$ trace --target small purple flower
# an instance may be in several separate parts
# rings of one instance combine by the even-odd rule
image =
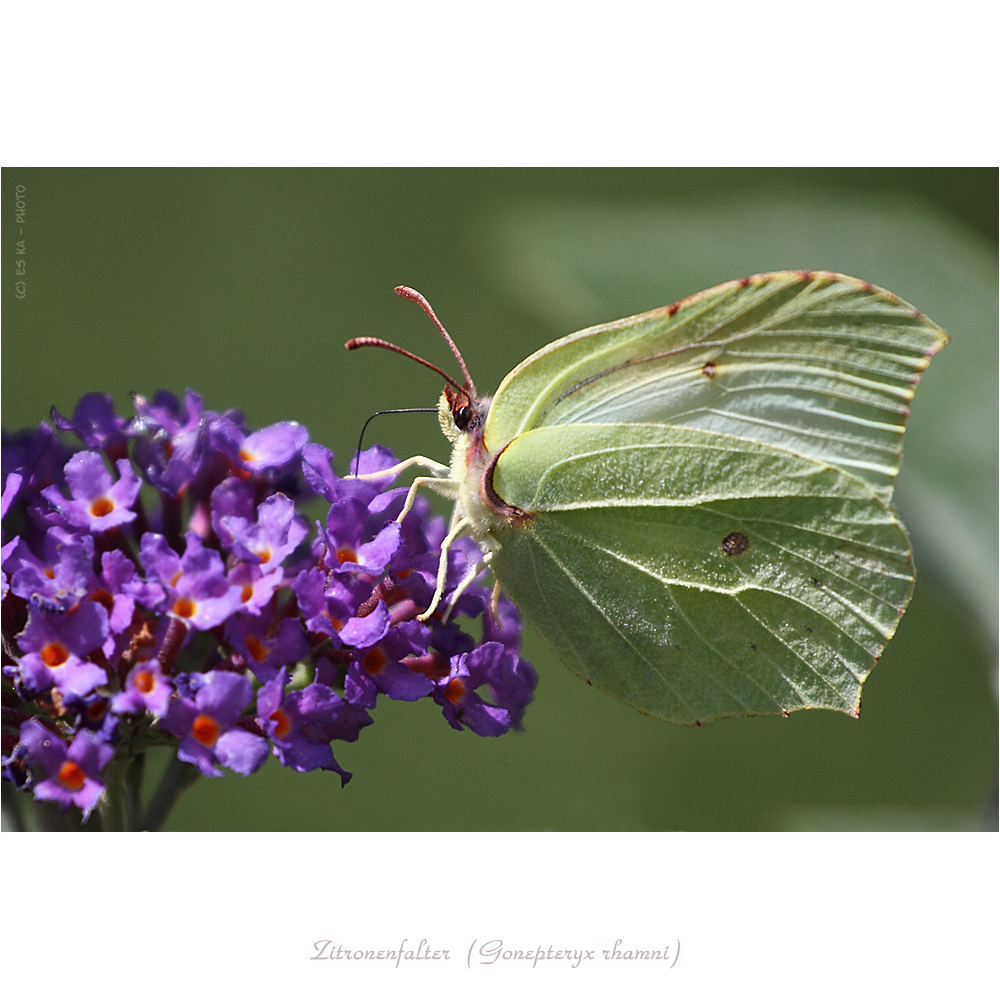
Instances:
[[[313,491],[321,495],[330,502],[342,498],[339,493],[339,487],[342,482],[336,475],[332,467],[333,453],[331,449],[316,443],[307,443],[302,450],[302,466],[304,478]]]
[[[67,502],[59,487],[53,486],[42,490],[41,494],[72,526],[97,533],[131,522],[137,516],[130,508],[135,503],[141,484],[127,459],[120,459],[117,463],[120,479],[115,484],[100,455],[92,450],[76,453],[66,464],[64,471],[73,499]]]
[[[134,404],[137,415],[135,426],[136,431],[145,433],[162,431],[172,440],[197,431],[201,423],[203,400],[201,396],[189,389],[185,390],[183,403],[171,392],[162,389],[155,392],[152,403],[141,395],[134,396]]]
[[[304,619],[307,631],[326,634],[332,638],[336,647],[340,645],[339,631],[347,620],[354,617],[360,605],[371,593],[371,584],[351,576],[328,574],[319,568],[310,568],[302,571],[291,581],[291,588],[297,599],[299,609]]]
[[[302,452],[303,473],[307,482],[315,492],[323,496],[332,503],[339,500],[358,499],[367,505],[378,495],[389,487],[396,477],[389,475],[372,480],[340,479],[332,469],[333,451],[314,442],[303,447]],[[396,458],[389,449],[376,445],[359,454],[357,465],[359,475],[373,474],[389,468],[397,464]],[[353,477],[356,462],[352,459],[350,470]]]
[[[112,397],[104,393],[88,393],[81,397],[75,407],[72,419],[64,418],[53,405],[50,412],[51,418],[59,430],[74,432],[89,449],[102,449],[115,458],[126,458],[126,451],[129,420],[116,414]]]
[[[363,541],[368,510],[358,501],[340,501],[331,505],[327,520],[327,529],[320,533],[328,549],[324,564],[336,572],[355,573],[359,572],[377,576],[383,573],[401,545],[401,527],[394,520],[387,524],[369,541]]]
[[[374,646],[388,633],[390,626],[390,619],[388,609],[384,601],[380,599],[373,610],[364,616],[352,617],[340,628],[339,633],[342,642],[355,648]]]
[[[373,648],[358,650],[359,659],[350,665],[345,682],[345,697],[353,704],[370,708],[375,706],[377,692],[394,700],[415,701],[433,692],[436,685],[429,675],[435,658],[428,655],[428,644],[432,633],[430,628],[416,621],[409,621],[387,630],[385,635]]]
[[[252,698],[252,688],[246,677],[226,671],[210,671],[204,674],[191,674],[186,680],[193,697],[181,697],[171,702],[162,724],[182,740],[178,749],[179,759],[196,765],[204,776],[217,777],[223,774],[214,764],[218,763],[246,776],[263,766],[268,753],[267,741],[236,725],[242,709]]]
[[[93,575],[94,539],[88,535],[78,535],[54,526],[46,532],[43,542],[43,557],[38,559],[23,542],[16,551],[11,582],[12,592],[26,600],[40,602],[49,610],[66,611],[88,593]]]
[[[102,573],[95,579],[88,597],[104,606],[108,612],[110,627],[113,633],[121,633],[132,623],[135,606],[135,599],[125,591],[136,575],[136,565],[119,550],[112,550],[102,554],[101,561]]]
[[[303,772],[320,768],[341,774],[342,786],[350,780],[352,774],[343,770],[334,758],[330,744],[332,739],[356,740],[362,728],[374,721],[364,710],[348,704],[326,685],[315,682],[300,690],[283,695],[286,673],[284,667],[273,680],[259,688],[257,700],[257,722],[272,739],[274,753],[284,766]]]
[[[159,661],[154,658],[138,664],[127,674],[123,690],[114,696],[111,707],[114,714],[140,713],[146,711],[157,717],[165,716],[173,690],[173,687],[162,671]]]
[[[81,810],[86,821],[106,786],[96,778],[114,754],[115,749],[90,730],[80,729],[69,747],[57,736],[33,718],[21,726],[20,737],[30,762],[40,764],[48,776],[46,780],[36,783],[33,788],[35,799],[58,801],[64,811],[74,804]]]
[[[283,618],[275,628],[269,618],[259,616],[230,619],[226,627],[226,639],[242,656],[259,681],[265,682],[273,679],[280,667],[294,663],[309,653],[310,644],[299,618]]]
[[[290,464],[300,455],[303,447],[308,441],[308,429],[294,421],[279,422],[246,436],[233,422],[222,416],[210,423],[209,435],[213,448],[227,455],[237,467],[252,472],[281,468]]]
[[[503,656],[497,656],[497,660],[490,683],[490,690],[497,703],[508,710],[512,728],[518,731],[523,731],[522,721],[527,705],[533,701],[533,694],[538,682],[538,674],[529,662],[510,652],[506,652]],[[484,642],[480,650],[489,644]]]
[[[312,443],[303,449],[303,470],[309,485],[331,502],[325,528],[320,530],[320,540],[325,547],[324,565],[338,572],[381,575],[400,548],[403,528],[394,521],[408,491],[404,488],[379,492],[371,482],[339,479],[331,467],[332,451]],[[376,472],[394,463],[392,452],[377,446],[361,454],[361,470]]]
[[[18,643],[23,653],[20,663],[20,680],[28,692],[41,692],[54,685],[60,692],[79,696],[86,695],[96,686],[107,682],[107,673],[103,668],[85,659],[90,653],[101,648],[109,632],[107,611],[100,604],[85,600],[68,612],[61,614],[45,614],[36,606],[31,610],[26,628],[18,637]],[[5,667],[3,672],[15,675],[16,667]]]
[[[241,604],[237,610],[253,615],[258,615],[267,607],[278,588],[282,585],[284,574],[280,566],[266,574],[262,574],[258,566],[248,562],[241,562],[227,576],[227,580],[231,586],[240,587]]]
[[[524,707],[532,698],[532,692],[538,677],[528,663],[519,666],[515,654],[508,653],[501,643],[487,642],[468,653],[452,657],[449,675],[439,681],[433,698],[442,706],[444,716],[453,728],[460,729],[467,727],[480,736],[499,736],[508,731],[515,723],[519,723]],[[488,684],[496,701],[507,700],[509,708],[490,704],[477,694],[475,689]]]
[[[2,473],[4,477],[13,472],[20,472],[23,477],[21,496],[36,495],[43,487],[64,482],[63,469],[71,453],[47,423],[41,422],[37,430],[31,429],[19,431],[9,436],[5,432],[3,438]]]
[[[178,556],[162,535],[147,533],[142,537],[141,558],[149,580],[158,581],[163,603],[168,613],[183,620],[196,629],[205,630],[213,628],[228,619],[242,604],[242,588],[227,581],[221,557],[215,550],[205,548],[199,536],[190,530],[186,536],[186,550],[184,556]]]
[[[226,478],[213,489],[211,496],[211,525],[224,549],[230,550],[235,540],[229,524],[231,518],[235,523],[252,521],[254,514],[254,489],[252,484],[232,475]]]
[[[103,742],[113,742],[117,731],[118,719],[109,711],[110,699],[104,695],[92,692],[82,696],[64,694],[60,701],[62,723],[72,721],[72,729],[87,729],[96,733]]]
[[[279,493],[267,498],[257,509],[257,520],[255,524],[245,518],[233,515],[220,518],[220,526],[232,539],[228,547],[238,558],[256,562],[264,574],[280,566],[306,536],[308,530],[304,522],[295,515],[295,504],[287,497]]]
[[[171,498],[178,497],[196,478],[204,466],[207,452],[206,437],[202,425],[202,397],[186,389],[183,404],[171,393],[159,389],[151,403],[142,396],[135,397],[136,418],[133,431],[137,436],[133,457],[145,476],[160,493]]]

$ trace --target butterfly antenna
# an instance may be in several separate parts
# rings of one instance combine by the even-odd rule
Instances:
[[[407,408],[378,411],[372,414],[366,421],[359,436],[359,441],[356,453],[354,475],[356,479],[359,472],[359,465],[363,439],[367,428],[370,422],[376,417],[381,415],[399,413],[437,412],[437,407],[422,407],[418,408]]]
[[[438,328],[458,361],[466,380],[466,385],[472,397],[476,399],[477,395],[474,383],[461,353],[453,340],[434,312],[426,298],[416,290],[407,286],[400,285],[394,289],[395,293],[401,297],[416,301]]]
[[[352,350],[366,346],[380,347],[403,355],[434,371],[442,377],[457,391],[461,391],[462,387],[450,376],[437,366],[414,354],[388,341],[377,337],[363,336],[350,339],[345,344],[345,349]]]

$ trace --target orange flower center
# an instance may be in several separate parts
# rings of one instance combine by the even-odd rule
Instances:
[[[90,509],[91,516],[96,517],[103,517],[111,513],[114,509],[114,502],[107,497],[101,497],[92,502]]]
[[[181,618],[189,618],[193,617],[196,611],[196,606],[194,602],[187,598],[179,598],[173,606],[173,610],[176,615]]]
[[[244,584],[241,593],[241,600],[245,603],[249,602],[252,597],[253,597],[254,589],[251,584]]]
[[[386,662],[386,657],[379,647],[375,647],[365,655],[363,662],[366,671],[373,675],[376,675],[381,672]]]
[[[155,686],[155,678],[152,672],[146,670],[142,670],[135,675],[133,683],[135,688],[143,694],[149,694]]]
[[[114,598],[106,589],[100,588],[96,588],[90,596],[90,599],[102,605],[110,614],[114,606]]]
[[[253,636],[247,636],[245,641],[248,650],[255,661],[260,662],[264,661],[268,655],[268,649],[262,642]]]
[[[462,680],[458,678],[453,678],[449,683],[445,691],[445,697],[450,703],[455,704],[460,701],[466,692],[465,686]]]
[[[51,642],[44,647],[40,652],[40,656],[47,667],[54,668],[62,666],[68,659],[69,653],[65,646],[58,642]]]
[[[276,722],[275,737],[280,739],[290,730],[290,724],[285,713],[279,709],[271,714],[270,718]]]
[[[336,557],[340,563],[351,562],[357,562],[357,556],[355,551],[349,547],[345,546],[340,548],[336,552]]]
[[[58,776],[58,780],[67,790],[74,791],[79,790],[83,785],[86,777],[82,769],[73,761],[67,760],[61,765]]]
[[[199,715],[195,720],[192,726],[192,735],[198,742],[207,747],[213,746],[219,735],[220,726],[214,720],[205,715]]]

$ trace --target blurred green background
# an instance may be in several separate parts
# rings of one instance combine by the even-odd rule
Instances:
[[[386,337],[454,371],[446,346],[417,307],[391,294],[399,282],[421,289],[459,344],[481,390],[488,390],[531,351],[574,329],[659,306],[727,279],[779,268],[837,269],[886,286],[948,329],[954,341],[932,364],[917,393],[895,500],[913,536],[919,579],[909,612],[867,684],[860,720],[825,712],[721,721],[693,730],[651,719],[582,684],[528,631],[524,650],[542,676],[523,733],[492,740],[452,731],[432,703],[380,703],[359,742],[334,748],[355,779],[342,791],[334,775],[285,772],[273,761],[252,778],[202,779],[180,800],[167,829],[268,830],[996,829],[997,772],[997,170],[5,170],[2,418],[6,431],[38,423],[53,404],[67,414],[84,391],[106,391],[129,413],[129,393],[193,387],[212,409],[243,408],[252,427],[295,418],[336,452],[342,475],[364,419],[377,408],[435,404],[441,385],[433,373],[385,352],[345,353],[343,340],[363,333]],[[446,462],[447,444],[430,414],[379,418],[368,435],[404,456],[420,452]],[[25,240],[26,298],[14,297],[15,242]],[[15,185],[24,186],[25,222],[12,221]]]

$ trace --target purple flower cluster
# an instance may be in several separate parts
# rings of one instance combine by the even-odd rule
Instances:
[[[209,412],[190,389],[181,400],[162,390],[150,401],[137,396],[133,420],[118,416],[106,394],[86,394],[68,419],[52,409],[54,426],[81,439],[85,450],[71,451],[49,424],[3,438],[3,526],[2,558],[4,777],[39,798],[79,807],[84,817],[109,800],[134,760],[150,746],[167,744],[203,775],[220,776],[222,766],[247,776],[260,768],[270,753],[295,771],[328,770],[351,779],[334,757],[332,741],[355,742],[380,696],[405,701],[433,698],[451,726],[488,737],[519,729],[538,677],[520,654],[520,622],[514,605],[502,597],[494,615],[487,587],[474,584],[456,601],[451,620],[416,620],[432,599],[445,526],[422,497],[399,522],[407,488],[393,488],[393,454],[377,445],[357,456],[362,479],[341,479],[334,473],[330,450],[310,442],[303,426],[284,421],[250,434],[239,411]],[[470,539],[460,539],[448,554],[447,592],[453,589],[482,555]],[[313,538],[296,507],[320,494],[330,505]],[[479,618],[478,639],[460,622]]]

